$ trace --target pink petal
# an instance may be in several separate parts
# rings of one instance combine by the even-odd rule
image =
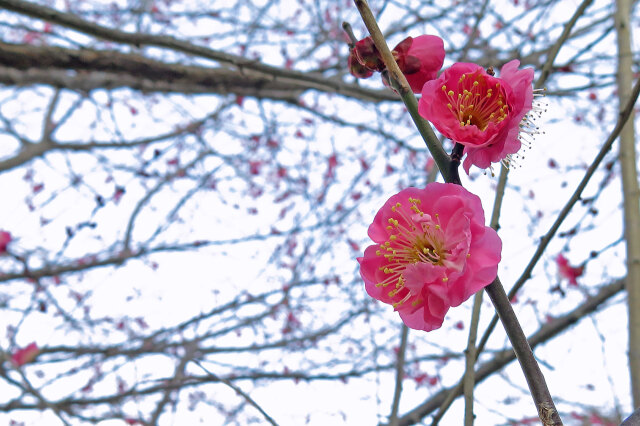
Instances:
[[[17,366],[21,366],[34,360],[40,351],[35,341],[25,347],[14,352],[11,356],[11,362]]]

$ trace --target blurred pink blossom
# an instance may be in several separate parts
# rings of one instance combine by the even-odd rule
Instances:
[[[584,270],[584,266],[574,267],[570,265],[568,260],[561,254],[557,254],[556,261],[559,275],[563,278],[565,278],[569,281],[569,285],[578,286],[577,278],[583,275]]]
[[[37,356],[40,350],[35,342],[28,344],[25,348],[16,350],[11,356],[11,362],[16,366],[21,366],[34,360]]]
[[[6,231],[0,231],[0,255],[4,254],[6,253],[8,244],[12,241],[12,237],[10,233]]]

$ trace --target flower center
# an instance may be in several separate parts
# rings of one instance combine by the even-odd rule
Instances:
[[[505,102],[505,94],[498,80],[484,75],[479,71],[472,73],[463,74],[454,88],[447,88],[446,84],[441,87],[448,101],[447,107],[457,118],[461,127],[475,125],[479,130],[484,131],[490,123],[501,123],[509,114],[509,107]]]
[[[376,254],[385,258],[388,262],[379,269],[388,276],[384,280],[375,285],[379,287],[387,287],[392,284],[396,284],[388,294],[390,298],[398,296],[400,300],[394,304],[394,308],[407,301],[413,295],[404,287],[405,280],[403,274],[407,266],[421,262],[442,266],[448,254],[444,246],[444,233],[440,226],[438,214],[433,218],[421,211],[419,207],[420,199],[408,198],[411,213],[405,210],[400,202],[391,208],[392,212],[397,213],[397,218],[389,218],[387,229],[391,234],[386,242],[382,244]],[[413,307],[417,306],[424,301],[417,299],[412,302]],[[442,281],[448,281],[445,276]]]

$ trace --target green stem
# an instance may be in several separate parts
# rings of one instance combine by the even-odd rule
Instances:
[[[401,72],[371,11],[366,0],[354,0],[362,18],[380,54],[389,74],[389,80],[394,88],[400,95],[408,111],[433,158],[441,172],[446,182],[452,181],[449,170],[450,157],[444,150],[430,125],[418,112],[418,103],[403,73]]]
[[[355,36],[355,35],[351,26],[348,22],[342,22],[342,27],[345,32],[349,38],[350,42],[349,43],[349,47],[352,49],[358,41],[358,40]]]
[[[475,364],[477,353],[476,345],[478,325],[484,290],[480,290],[475,294],[471,320],[469,330],[468,342],[465,357],[465,374],[463,380],[463,389],[465,404],[465,409],[464,422],[465,426],[473,426],[475,418],[473,411],[473,404],[474,400],[473,393],[475,385]]]

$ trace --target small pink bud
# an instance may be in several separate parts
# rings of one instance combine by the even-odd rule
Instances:
[[[34,342],[27,345],[25,348],[16,350],[11,356],[11,361],[14,365],[18,367],[33,361],[36,358],[40,351],[36,343]]]
[[[8,244],[12,241],[12,237],[10,233],[5,231],[0,231],[0,255],[4,254],[7,252],[7,248]]]

